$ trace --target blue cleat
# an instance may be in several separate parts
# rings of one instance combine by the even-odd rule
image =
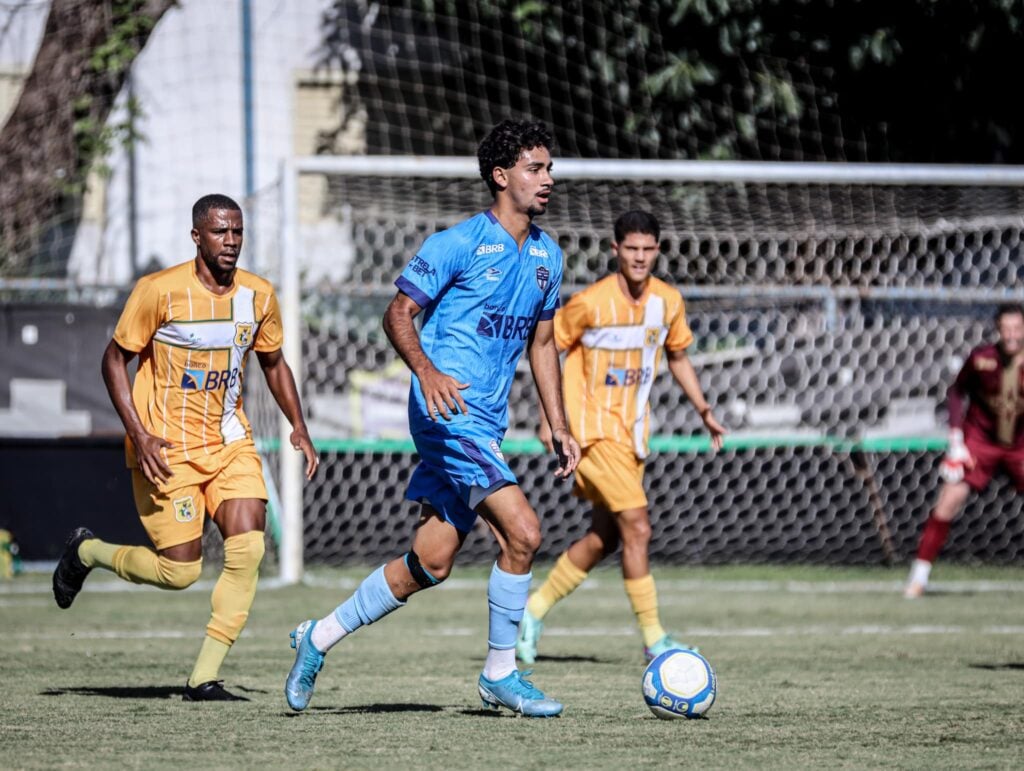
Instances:
[[[544,626],[542,621],[532,616],[528,611],[524,611],[518,630],[516,645],[516,654],[518,659],[527,664],[535,663],[537,655],[537,645]]]
[[[644,646],[644,655],[647,662],[653,661],[656,657],[669,650],[685,650],[699,653],[699,648],[684,644],[676,640],[671,635],[667,634],[650,647]]]
[[[312,697],[317,675],[323,667],[324,654],[315,648],[311,640],[311,634],[316,622],[312,620],[306,620],[290,633],[291,647],[296,649],[296,659],[286,680],[285,693],[288,704],[294,711],[302,711],[307,707]]]
[[[543,692],[533,686],[532,682],[524,678],[532,672],[528,671],[520,673],[518,670],[497,681],[489,680],[481,673],[478,683],[478,689],[484,708],[497,710],[501,707],[505,707],[516,713],[529,717],[548,717],[557,716],[563,711],[563,705],[556,701],[546,698]]]

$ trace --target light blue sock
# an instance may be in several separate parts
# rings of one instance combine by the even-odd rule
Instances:
[[[515,648],[518,626],[522,618],[526,604],[533,572],[522,575],[510,574],[500,569],[495,562],[491,573],[488,586],[489,626],[488,644],[491,649],[505,650]]]
[[[383,565],[364,579],[354,594],[337,608],[334,612],[336,619],[349,634],[362,626],[372,624],[406,603],[395,598],[384,576],[384,567]]]

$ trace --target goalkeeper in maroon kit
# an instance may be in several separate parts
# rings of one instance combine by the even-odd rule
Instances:
[[[926,589],[932,564],[940,552],[947,538],[951,522],[961,511],[971,491],[982,492],[1001,466],[1011,478],[1018,492],[1024,493],[1024,309],[1020,304],[1001,305],[994,316],[999,342],[974,348],[949,390],[947,398],[950,434],[948,450],[940,468],[940,475],[944,481],[937,501],[924,526],[904,594],[909,600],[921,596]]]

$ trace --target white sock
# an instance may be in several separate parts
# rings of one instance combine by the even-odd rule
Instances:
[[[915,559],[912,564],[909,577],[909,583],[918,584],[922,586],[927,586],[929,580],[932,563],[919,559]]]
[[[326,653],[344,637],[349,633],[340,623],[333,611],[327,616],[317,621],[311,636],[311,641],[315,648],[322,653]]]
[[[488,654],[484,664],[483,673],[488,680],[494,681],[502,679],[517,669],[514,648],[508,649],[501,649],[489,648]]]

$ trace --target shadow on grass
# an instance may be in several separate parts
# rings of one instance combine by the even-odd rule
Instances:
[[[184,686],[178,685],[173,686],[163,685],[158,686],[97,686],[55,687],[41,691],[39,695],[50,696],[78,695],[130,699],[152,699],[181,698]],[[229,690],[238,692],[264,694],[269,691],[261,689],[248,688],[243,686],[233,685]]]
[[[378,704],[355,705],[340,707],[317,706],[308,708],[304,711],[328,715],[334,714],[341,715],[376,714],[420,712],[442,712],[444,708],[436,705],[405,703],[376,703]],[[288,717],[297,717],[302,713],[291,712],[283,714]]]
[[[995,671],[1012,670],[1024,671],[1024,662],[1003,662],[1001,663],[983,663],[969,664],[968,666],[971,668]]]
[[[113,698],[154,699],[181,698],[183,688],[180,684],[175,686],[123,686],[109,687],[91,686],[50,688],[42,691],[40,695],[49,696],[79,695],[92,696],[99,696]]]
[[[539,654],[535,660],[539,662],[584,663],[602,664],[615,663],[610,659],[604,659],[594,656],[568,655],[549,655]]]

